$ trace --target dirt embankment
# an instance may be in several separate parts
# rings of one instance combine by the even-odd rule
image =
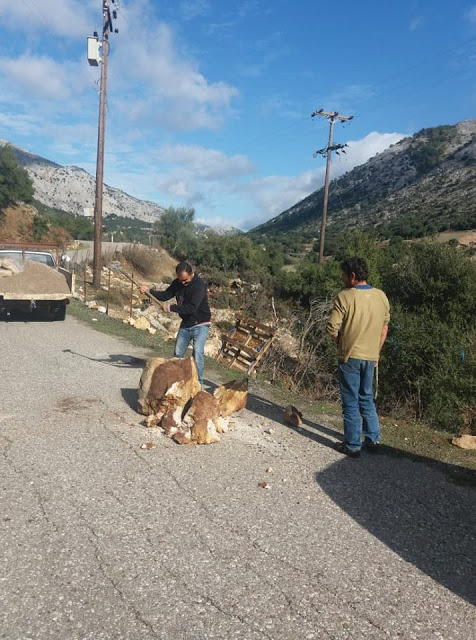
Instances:
[[[0,242],[33,242],[33,220],[37,210],[32,207],[25,205],[9,207],[2,210],[0,214]]]

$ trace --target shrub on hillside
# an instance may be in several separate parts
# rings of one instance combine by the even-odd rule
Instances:
[[[156,271],[160,265],[160,254],[156,251],[152,250],[145,246],[133,244],[123,248],[122,255],[137,272],[146,277],[155,275]]]
[[[21,201],[28,203],[32,201],[34,191],[32,182],[26,170],[19,165],[17,160],[11,147],[7,145],[0,148],[0,209],[5,207],[9,204]]]
[[[445,324],[458,327],[460,331],[473,326],[476,315],[476,264],[464,249],[430,242],[422,242],[411,245],[400,261],[389,268],[383,276],[383,287],[390,299],[401,304],[404,311],[418,314],[430,312]]]
[[[466,333],[453,326],[448,325],[432,312],[411,313],[404,310],[401,305],[394,305],[388,339],[384,347],[380,364],[380,386],[379,401],[386,411],[403,413],[419,419],[423,419],[440,428],[457,433],[464,427],[476,430],[475,422],[468,424],[466,418],[476,407],[475,391],[476,371],[476,332]]]

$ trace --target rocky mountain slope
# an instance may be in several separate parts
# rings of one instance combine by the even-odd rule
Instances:
[[[62,166],[53,162],[11,145],[19,162],[28,172],[33,182],[35,190],[35,199],[47,206],[71,213],[83,215],[85,208],[94,209],[95,189],[95,178],[79,167],[71,166]],[[118,189],[104,185],[103,208],[104,215],[113,214],[137,219],[152,223],[158,219],[165,209],[156,203],[137,199]],[[8,143],[0,140],[0,146]]]
[[[404,139],[331,183],[329,192],[328,225],[330,233],[356,227],[377,229],[384,236],[416,237],[450,229],[470,229],[476,227],[476,120],[468,120],[455,125],[424,129],[413,136]],[[317,235],[322,214],[323,192],[323,187],[276,217],[252,230],[253,235],[277,235],[294,230],[304,230]]]

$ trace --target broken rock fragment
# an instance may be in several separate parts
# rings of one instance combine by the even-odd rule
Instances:
[[[152,358],[146,364],[140,380],[138,404],[138,412],[148,416],[147,422],[148,426],[160,425],[167,435],[173,435],[181,425],[186,406],[200,390],[195,362],[192,358],[172,358],[168,359],[158,358]]]
[[[452,438],[451,444],[460,448],[468,450],[476,450],[476,436],[467,434],[465,434],[458,437]]]
[[[297,408],[292,405],[287,405],[284,411],[284,416],[286,421],[293,426],[300,426],[302,423],[302,414]]]
[[[220,441],[217,432],[216,424],[220,416],[220,408],[215,397],[204,391],[200,391],[194,398],[188,411],[183,421],[182,428],[178,432],[173,435],[174,440],[182,444],[209,444]]]
[[[220,386],[215,390],[214,395],[218,402],[220,409],[220,414],[222,417],[226,417],[246,407],[248,392],[248,378],[242,378],[244,379],[232,381]]]
[[[156,448],[156,445],[152,442],[149,442],[142,444],[140,448],[143,449],[148,450]]]

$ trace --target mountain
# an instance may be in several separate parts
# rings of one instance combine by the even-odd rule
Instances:
[[[46,206],[75,214],[84,215],[84,209],[94,210],[95,190],[95,178],[79,167],[73,166],[63,166],[19,148],[11,145],[20,165],[27,170],[33,182],[35,193],[35,199]],[[110,214],[137,219],[150,223],[159,219],[165,208],[155,203],[137,199],[118,189],[104,185],[103,202],[103,212],[105,216]],[[5,141],[0,140],[0,145],[9,144]]]
[[[421,130],[413,136],[404,139],[332,182],[329,189],[328,230],[330,234],[354,228],[375,229],[384,237],[418,237],[449,229],[470,229],[476,227],[476,120],[468,120],[454,125],[447,125]],[[322,215],[323,192],[321,188],[279,215],[250,231],[252,235],[277,235],[297,231],[311,236],[318,234]]]

